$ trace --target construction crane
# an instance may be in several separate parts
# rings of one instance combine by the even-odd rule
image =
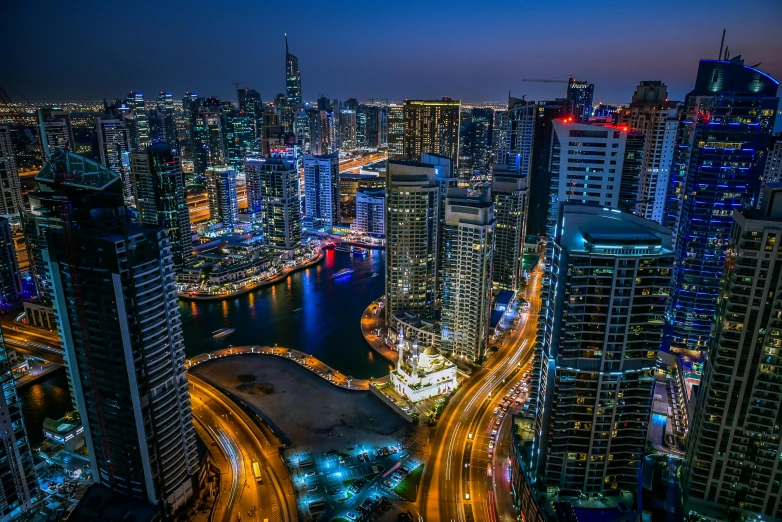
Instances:
[[[562,83],[567,84],[571,82],[574,78],[573,77],[569,75],[568,80],[548,79],[523,79],[522,81],[526,82],[547,83]]]

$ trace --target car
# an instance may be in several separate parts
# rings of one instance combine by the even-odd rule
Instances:
[[[363,453],[364,458],[368,463],[370,459],[369,460],[369,455],[365,452],[366,453]]]
[[[363,454],[358,454],[358,462],[363,462],[364,458]]]
[[[397,453],[398,451],[396,447],[394,446],[389,447],[391,448],[392,453]]]
[[[494,429],[492,429],[492,435],[496,435],[498,431],[496,428]]]
[[[314,471],[309,471],[303,476],[307,477],[311,477],[316,475],[316,472]]]
[[[498,413],[499,409],[499,407],[496,407],[493,412],[494,416],[495,415]]]
[[[349,512],[345,515],[351,520],[357,520],[357,515],[351,512]]]
[[[500,412],[499,416],[500,418],[504,418],[505,414],[505,412],[503,411],[501,412]]]
[[[308,493],[309,492],[313,492],[318,490],[318,486],[317,485],[313,485],[307,488]]]
[[[411,410],[412,409],[408,406],[405,406],[401,409],[406,412],[410,412]]]
[[[489,443],[489,449],[493,449],[494,447],[494,442],[492,439]]]

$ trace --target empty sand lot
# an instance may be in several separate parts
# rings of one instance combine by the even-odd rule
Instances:
[[[294,362],[273,356],[246,355],[221,358],[196,366],[191,372],[240,397],[259,410],[273,425],[284,433],[293,448],[307,448],[317,452],[360,445],[381,446],[398,443],[411,427],[368,391],[350,391],[338,388]]]

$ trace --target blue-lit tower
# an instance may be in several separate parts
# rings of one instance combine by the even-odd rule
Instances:
[[[778,82],[767,74],[747,65],[738,56],[729,60],[701,60],[694,89],[685,98],[666,207],[666,223],[674,233],[676,257],[675,285],[669,317],[672,328],[671,351],[703,352],[707,346],[714,316],[732,220],[732,211],[752,207],[756,203],[779,100],[777,96]]]

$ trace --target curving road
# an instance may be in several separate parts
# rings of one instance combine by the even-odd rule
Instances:
[[[230,400],[216,389],[193,375],[188,375],[193,412],[199,434],[211,448],[217,464],[221,471],[221,492],[213,520],[228,522],[251,521],[290,522],[296,520],[296,508],[289,476],[278,454],[277,447],[249,416]],[[258,462],[263,478],[263,484],[256,483],[252,466],[252,462]]]
[[[532,274],[524,296],[531,304],[530,311],[523,314],[519,326],[485,365],[468,379],[452,398],[441,417],[430,445],[430,450],[418,502],[425,521],[460,522],[472,522],[478,520],[494,521],[499,520],[494,499],[494,478],[489,473],[488,441],[495,418],[493,412],[504,396],[507,390],[520,380],[531,359],[537,329],[537,311],[540,307],[539,288],[542,273],[537,268]]]

